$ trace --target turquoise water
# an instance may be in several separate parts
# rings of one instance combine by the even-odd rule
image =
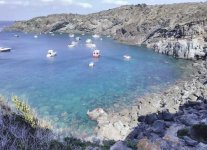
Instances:
[[[95,39],[88,35],[80,37],[82,39],[76,47],[71,49],[66,46],[74,39],[65,34],[56,34],[55,36],[47,35],[39,35],[38,39],[33,38],[34,34],[30,34],[10,32],[0,32],[0,46],[11,47],[12,51],[9,53],[0,53],[0,93],[7,95],[17,95],[27,100],[30,105],[36,109],[38,116],[50,119],[57,128],[68,128],[75,132],[88,133],[92,132],[95,125],[86,115],[87,111],[99,107],[106,109],[113,107],[113,104],[118,103],[121,105],[130,105],[136,97],[154,90],[154,87],[163,87],[168,84],[173,83],[180,78],[185,70],[186,61],[179,60],[152,52],[152,50],[142,47],[125,45],[117,42],[109,38],[103,37],[103,40]],[[85,46],[85,39],[92,38],[94,42],[101,51],[102,57],[99,59],[92,59],[92,50]],[[48,49],[54,49],[58,53],[57,57],[48,59],[46,56]],[[133,58],[129,61],[125,61],[122,56],[128,54]],[[92,61],[96,63],[94,68],[89,68],[88,64]],[[19,39],[13,36],[18,33]]]

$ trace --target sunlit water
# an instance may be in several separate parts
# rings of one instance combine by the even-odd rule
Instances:
[[[131,46],[118,43],[110,38],[102,37],[104,39],[93,39],[90,35],[81,36],[81,40],[75,48],[68,48],[67,45],[74,39],[65,34],[55,34],[55,36],[47,35],[41,35],[35,40],[34,34],[30,34],[10,32],[0,32],[0,47],[11,47],[12,51],[8,53],[0,53],[0,93],[7,95],[17,95],[27,100],[30,105],[35,108],[39,116],[44,118],[48,118],[52,121],[54,126],[60,128],[68,128],[77,133],[91,133],[95,124],[86,115],[87,111],[99,107],[106,108],[112,108],[115,103],[122,105],[132,105],[133,100],[137,97],[154,90],[154,87],[162,88],[180,78],[185,70],[186,61],[176,59],[155,53],[151,50],[143,47]],[[92,49],[85,47],[85,40],[88,38],[92,38],[94,42],[101,51],[101,59],[92,59]],[[54,49],[58,53],[57,57],[48,59],[46,56],[48,49]],[[131,60],[127,61],[122,58],[126,54],[133,56]],[[95,68],[89,68],[88,65],[91,62],[95,62]],[[19,35],[19,38],[14,37],[15,33]]]

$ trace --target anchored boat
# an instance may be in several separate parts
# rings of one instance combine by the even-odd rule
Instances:
[[[87,39],[86,42],[88,44],[92,43],[92,40],[91,39]]]
[[[127,55],[125,55],[123,56],[125,60],[130,60],[131,58],[131,56]]]
[[[90,62],[89,65],[90,68],[93,68],[95,66],[94,62]]]
[[[94,34],[96,35],[91,36],[94,38],[100,38],[100,35]]]
[[[100,55],[100,50],[94,50],[93,52],[93,56],[94,58],[98,58],[102,55]]]
[[[55,57],[57,54],[58,53],[53,50],[48,50],[47,57]]]
[[[11,48],[6,48],[0,47],[0,52],[7,52],[11,51]]]

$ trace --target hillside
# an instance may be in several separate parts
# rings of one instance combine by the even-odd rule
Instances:
[[[207,28],[207,2],[203,3],[188,3],[148,6],[143,4],[123,6],[121,7],[87,15],[63,14],[50,15],[46,17],[38,17],[27,21],[17,22],[7,30],[15,30],[19,31],[40,33],[45,32],[47,33],[52,32],[77,33],[88,33],[92,34],[95,33],[103,35],[109,35],[118,40],[124,42],[131,44],[144,44],[158,52],[163,54],[172,55],[179,58],[193,59],[202,58],[206,56]]]

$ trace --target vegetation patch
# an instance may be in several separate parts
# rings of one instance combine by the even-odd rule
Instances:
[[[178,130],[177,135],[179,138],[183,138],[184,136],[188,136],[189,134],[189,129],[187,128],[183,128],[185,129]]]
[[[17,96],[14,96],[12,99],[12,100],[14,103],[16,108],[21,114],[24,118],[32,127],[36,127],[38,123],[38,120],[35,116],[34,118],[34,114],[32,110],[29,105],[28,105],[24,102],[20,100]]]
[[[203,124],[197,124],[199,125],[194,125],[191,130],[191,138],[192,138],[200,142],[204,142],[203,143],[207,144],[207,125]]]

